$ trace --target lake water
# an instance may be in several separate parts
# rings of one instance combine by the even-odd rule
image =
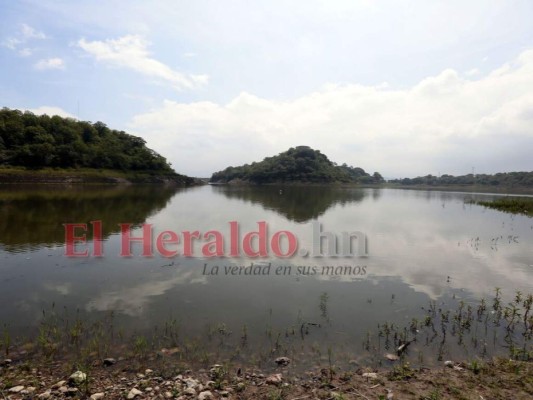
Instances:
[[[504,330],[509,322],[493,322],[495,287],[500,288],[504,306],[514,299],[516,291],[533,294],[533,219],[492,210],[468,203],[470,199],[489,200],[499,195],[473,193],[364,188],[304,187],[256,187],[207,186],[184,189],[161,187],[0,187],[0,325],[16,340],[36,336],[50,314],[65,320],[103,321],[112,314],[113,328],[121,339],[144,336],[152,348],[176,346],[180,351],[211,362],[227,357],[238,363],[262,364],[280,355],[289,355],[299,367],[323,365],[330,356],[336,364],[381,364],[384,352],[394,352],[401,338],[413,340],[406,355],[413,364],[432,364],[443,358],[489,357],[494,354],[507,354],[510,342],[531,350],[531,345],[517,325],[516,331]],[[299,250],[290,258],[278,258],[271,250],[268,258],[231,257],[203,258],[199,241],[192,257],[163,258],[156,250],[152,257],[143,257],[140,244],[132,245],[132,257],[121,257],[121,233],[118,223],[134,224],[133,236],[142,236],[141,223],[152,224],[155,235],[163,231],[220,231],[229,255],[230,221],[237,221],[241,235],[258,229],[258,222],[266,221],[270,237],[277,231],[291,231],[298,240]],[[300,249],[312,249],[314,221],[339,238],[343,232],[362,232],[368,239],[367,257],[303,257]],[[103,257],[65,257],[65,223],[86,223],[102,220]],[[230,274],[231,266],[248,266],[252,263],[267,275]],[[460,327],[469,306],[474,316],[464,331]],[[444,310],[452,310],[446,335],[442,332]],[[481,297],[487,300],[487,312],[477,315]],[[75,249],[94,248],[91,242]],[[183,252],[183,236],[177,250]]]

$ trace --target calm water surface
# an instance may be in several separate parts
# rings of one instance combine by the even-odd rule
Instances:
[[[331,348],[337,362],[376,362],[387,349],[385,339],[377,337],[384,324],[394,324],[409,337],[417,336],[409,355],[413,362],[432,363],[438,353],[446,358],[480,355],[480,347],[451,340],[444,345],[422,329],[406,332],[414,317],[422,321],[431,303],[438,308],[455,308],[462,302],[475,308],[480,298],[493,299],[495,286],[501,288],[505,303],[511,300],[516,292],[533,293],[533,218],[508,214],[466,203],[470,199],[490,200],[498,195],[435,191],[316,187],[251,187],[208,186],[186,189],[159,187],[25,187],[0,187],[0,324],[15,337],[34,336],[45,314],[51,310],[98,321],[113,312],[114,323],[126,335],[161,333],[171,320],[179,327],[180,341],[195,341],[207,349],[252,362],[267,353],[292,355],[302,366],[323,360]],[[119,223],[152,224],[155,232],[196,230],[203,232],[216,229],[229,238],[229,221],[238,221],[242,233],[257,229],[257,221],[268,221],[269,231],[289,230],[298,237],[300,247],[311,249],[313,220],[321,222],[323,230],[336,233],[358,231],[368,235],[369,257],[335,258],[292,257],[287,259],[185,258],[142,257],[140,246],[134,245],[132,258],[120,257]],[[64,255],[64,222],[86,223],[96,220],[103,221],[104,258],[69,258]],[[269,276],[226,276],[224,266],[246,266],[251,264],[271,267]],[[475,333],[485,344],[482,356],[506,351],[503,334]],[[323,266],[350,266],[355,274],[321,274]],[[287,266],[285,275],[275,276],[275,267]],[[214,266],[219,266],[219,273],[206,275]],[[314,275],[298,272],[316,270]]]

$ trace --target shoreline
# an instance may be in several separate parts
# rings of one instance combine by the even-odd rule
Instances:
[[[115,170],[81,169],[77,170],[73,169],[47,169],[29,170],[21,168],[0,168],[0,185],[27,184],[51,184],[64,185],[107,184],[111,185],[152,184],[161,184],[187,186],[195,186],[205,184],[199,179],[193,178],[178,174],[161,174],[154,171],[142,171],[128,172]]]
[[[180,361],[179,353],[168,350],[141,359],[121,358],[117,359],[107,358],[85,364],[49,359],[35,360],[26,358],[8,359],[0,363],[0,394],[5,399],[55,399],[59,398],[102,399],[197,399],[202,400],[225,399],[270,399],[274,400],[293,399],[430,399],[529,399],[533,394],[533,363],[499,358],[486,362],[473,360],[460,362],[446,361],[435,367],[411,368],[407,362],[400,361],[391,367],[372,368],[353,366],[342,370],[332,365],[326,368],[317,367],[300,373],[293,370],[289,359],[285,357],[273,358],[270,371],[253,368],[245,368],[229,361],[196,367]]]

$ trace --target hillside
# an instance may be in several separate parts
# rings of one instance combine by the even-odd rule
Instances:
[[[216,183],[244,183],[259,184],[282,183],[380,183],[384,180],[378,172],[371,176],[361,168],[350,167],[345,164],[339,166],[332,162],[322,153],[307,146],[298,146],[272,157],[267,157],[263,161],[236,167],[229,167],[212,175],[211,182]]]
[[[94,123],[55,116],[42,115],[38,116],[28,111],[24,112],[3,108],[0,112],[0,174],[2,181],[30,177],[37,181],[43,176],[48,175],[42,171],[52,170],[61,178],[57,171],[69,171],[69,175],[76,175],[76,171],[82,171],[87,176],[91,176],[90,171],[111,171],[111,176],[116,171],[121,178],[125,175],[139,176],[162,176],[168,179],[182,183],[191,183],[192,179],[175,173],[165,158],[147,147],[144,139],[117,130],[111,129],[101,122]],[[32,175],[32,170],[41,172]]]

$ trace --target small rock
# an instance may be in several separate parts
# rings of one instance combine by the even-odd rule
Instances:
[[[68,391],[68,387],[66,386],[62,386],[57,390],[61,393],[64,394]]]
[[[245,390],[246,386],[244,382],[239,382],[236,386],[236,390],[239,392],[241,392]]]
[[[79,385],[85,382],[87,378],[87,375],[81,371],[76,371],[69,377],[69,381],[74,384],[77,385]]]
[[[170,399],[174,397],[172,393],[168,391],[167,390],[164,394],[164,397],[168,399]]]
[[[71,387],[73,388],[68,388],[66,394],[68,396],[75,396],[77,395],[79,390],[77,389],[79,388]]]
[[[450,368],[453,368],[454,364],[454,362],[449,360],[448,360],[444,362],[444,365]]]
[[[399,360],[399,356],[396,355],[391,353],[386,353],[384,357],[388,360],[391,361],[395,361]]]
[[[151,387],[147,387],[146,389],[145,387],[145,392],[149,392],[148,393],[153,391],[153,388]]]
[[[279,374],[274,374],[267,377],[266,379],[266,383],[269,384],[278,385],[282,383],[282,374],[281,374],[277,373]]]
[[[151,369],[146,369],[145,371],[145,375],[149,375],[153,373],[153,370]]]
[[[11,364],[12,362],[12,360],[10,359],[5,359],[0,365],[3,366],[7,366]]]
[[[219,391],[219,394],[223,397],[229,397],[230,393],[229,391],[225,390],[221,391]]]
[[[57,389],[63,386],[67,383],[65,380],[62,380],[58,382],[52,386],[52,389]]]
[[[214,398],[213,394],[209,391],[204,391],[200,393],[198,397],[198,400],[210,400],[214,399]]]
[[[195,389],[199,386],[199,382],[197,380],[190,378],[186,378],[184,381],[188,388],[192,388]]]
[[[51,396],[51,390],[49,389],[42,393],[37,396],[39,399],[43,399],[45,400],[50,398]]]
[[[24,386],[19,386],[21,385],[13,387],[8,390],[9,393],[18,393],[22,391],[23,389],[24,391]]]
[[[196,396],[196,391],[195,389],[191,387],[187,387],[183,392],[184,395],[191,396]]]
[[[91,394],[90,399],[93,400],[99,400],[104,398],[105,397],[105,393],[96,393],[92,395]]]
[[[275,363],[279,365],[280,366],[287,366],[290,364],[291,360],[287,357],[279,357],[275,359]]]
[[[142,395],[142,392],[139,390],[135,388],[132,388],[129,392],[127,396],[127,399],[133,399],[137,396]]]
[[[25,389],[26,394],[30,394],[35,392],[37,388],[32,386],[30,386]]]
[[[136,378],[143,379],[145,378],[145,375],[141,373],[138,373],[136,376],[138,377]]]
[[[112,358],[107,358],[103,360],[103,365],[107,367],[112,365],[116,364],[116,359]]]
[[[378,374],[374,372],[372,372],[362,373],[362,377],[372,379],[378,379]]]

